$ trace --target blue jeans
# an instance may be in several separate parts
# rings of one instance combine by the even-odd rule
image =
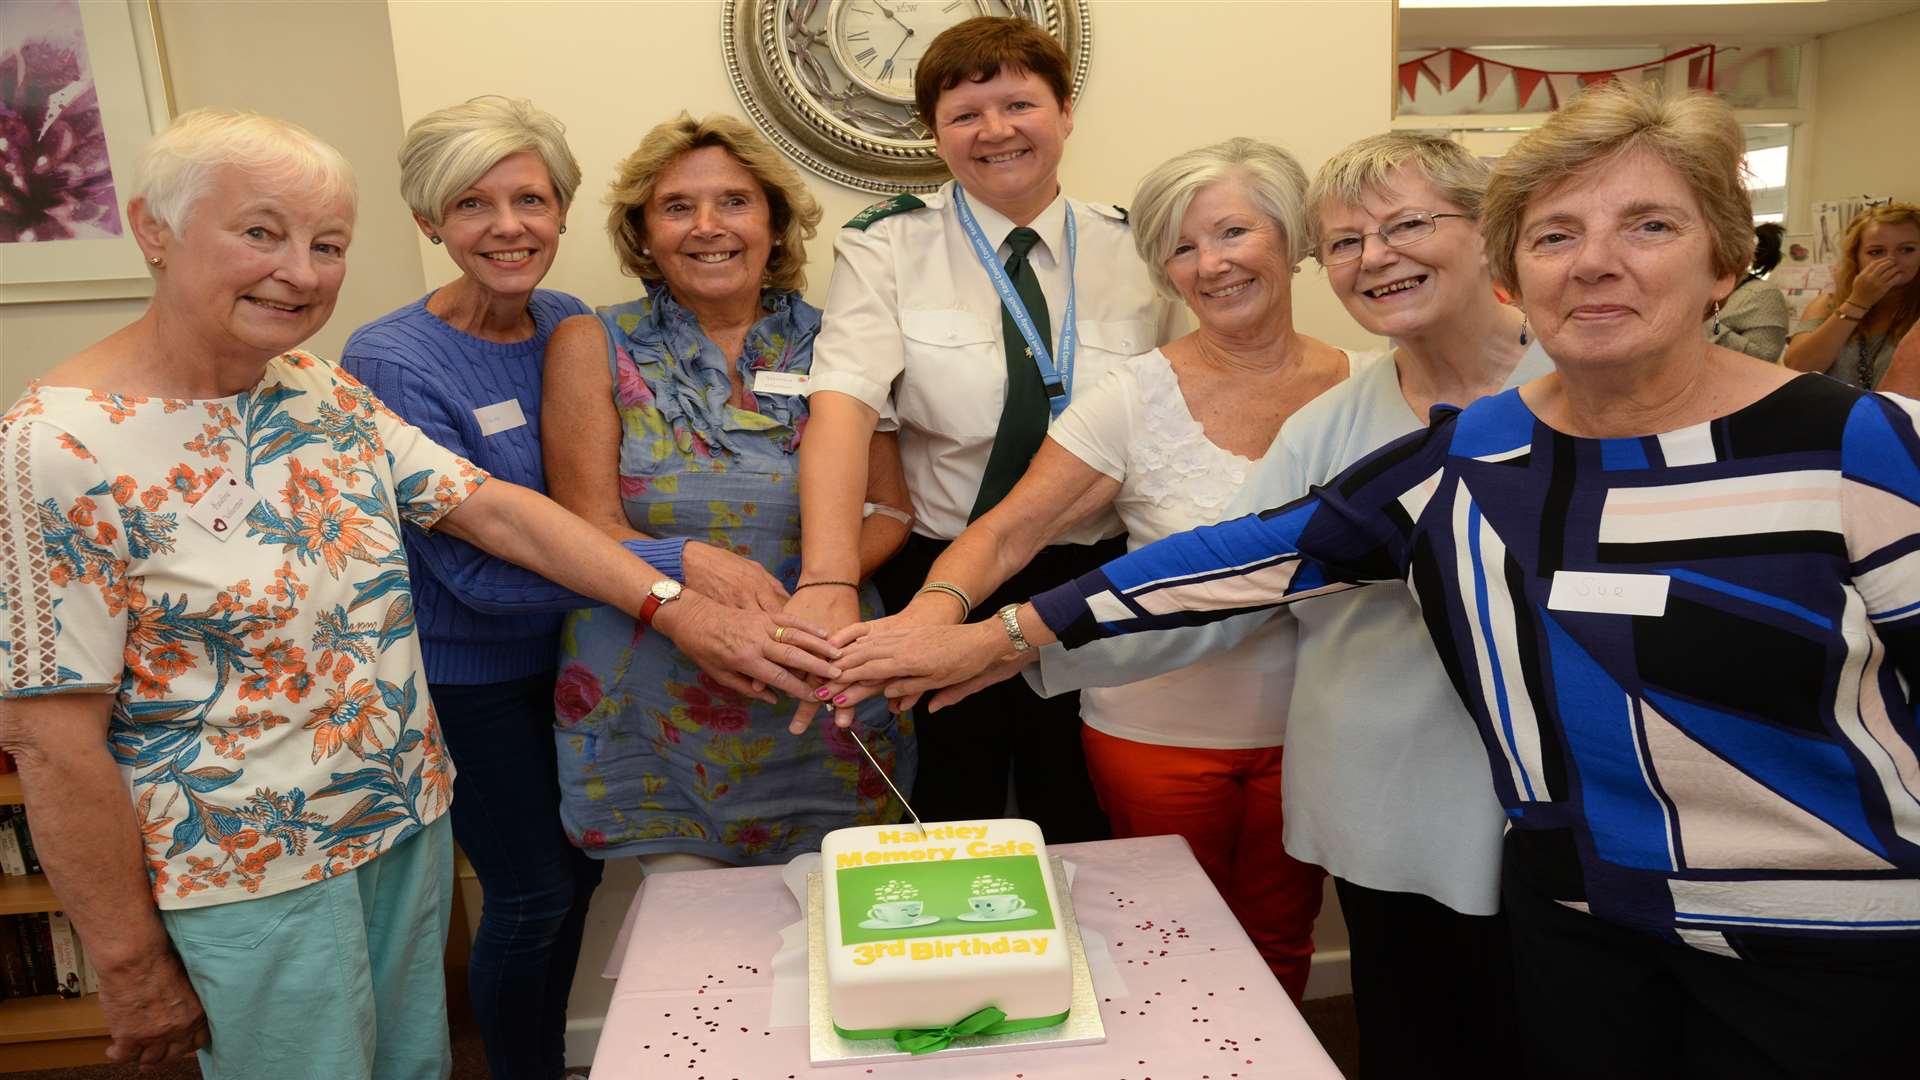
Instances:
[[[451,1069],[443,969],[452,882],[452,849],[448,822],[442,817],[373,859],[333,878],[261,898],[160,913],[208,1018],[212,1041],[198,1056],[204,1078],[217,1080],[445,1080]]]
[[[547,673],[509,682],[477,685],[434,685],[429,690],[456,772],[451,818],[455,837],[475,869],[485,899],[471,953],[468,986],[494,1080],[555,1080],[563,1073],[566,1011],[590,899],[601,878],[602,866],[569,844],[560,821],[555,746],[552,735],[554,675]]]

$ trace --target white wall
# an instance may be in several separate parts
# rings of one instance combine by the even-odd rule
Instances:
[[[306,345],[326,356],[336,356],[347,335],[361,324],[418,296],[423,289],[420,258],[411,240],[398,190],[397,152],[402,131],[385,5],[369,0],[325,0],[295,3],[252,0],[161,0],[158,15],[179,110],[213,106],[250,109],[294,120],[340,148],[354,165],[359,179],[359,220],[349,252],[347,279],[332,321]],[[138,317],[147,303],[142,299],[0,305],[0,406],[13,401],[30,381],[66,357]]]
[[[1094,55],[1063,169],[1063,185],[1078,197],[1127,203],[1138,177],[1176,152],[1239,134],[1274,140],[1294,152],[1310,172],[1346,142],[1387,128],[1391,74],[1391,7],[1385,0],[1135,0],[1092,4]],[[661,0],[639,4],[514,0],[461,4],[389,0],[401,113],[405,121],[479,93],[526,96],[568,124],[568,139],[585,172],[565,241],[547,284],[602,306],[636,295],[638,283],[620,276],[604,231],[604,190],[612,169],[651,126],[680,112],[740,111],[720,55],[721,4],[708,0]],[[598,972],[638,875],[614,866],[596,898],[571,1009],[576,1061],[584,1061],[611,991]],[[1374,342],[1349,319],[1310,261],[1297,278],[1296,321],[1304,331],[1336,344],[1366,347]],[[876,197],[814,179],[825,213],[822,232],[810,246],[810,299],[822,302],[831,265],[831,241],[838,226]],[[1332,978],[1316,973],[1315,992],[1343,992],[1345,934],[1328,890],[1329,904],[1319,935]],[[430,284],[448,280],[455,273],[444,253],[415,240]]]
[[[1920,142],[1916,142],[1916,108],[1920,100],[1914,77],[1920,70],[1920,12],[1913,12],[1821,37],[1813,116],[1810,204],[1858,194],[1890,195],[1907,202],[1920,201]]]

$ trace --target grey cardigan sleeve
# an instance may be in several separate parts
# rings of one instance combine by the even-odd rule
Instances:
[[[1765,281],[1751,281],[1735,289],[1719,314],[1721,332],[1713,338],[1713,342],[1769,362],[1778,362],[1785,350],[1790,320],[1790,312],[1784,295],[1779,288]]]

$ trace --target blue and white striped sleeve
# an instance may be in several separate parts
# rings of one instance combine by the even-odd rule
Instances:
[[[1403,580],[1408,572],[1415,519],[1407,513],[1408,496],[1437,482],[1453,429],[1450,417],[1377,451],[1305,497],[1275,509],[1171,536],[1113,561],[1069,583],[1032,598],[1041,618],[1069,649],[1099,638],[1221,621],[1251,612],[1372,582]]]

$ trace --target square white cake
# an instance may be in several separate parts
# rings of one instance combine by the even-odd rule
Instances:
[[[1061,930],[1058,895],[1038,825],[1018,818],[928,823],[924,834],[914,825],[848,828],[828,833],[822,844],[829,997],[833,1024],[844,1038],[886,1037],[903,1028],[933,1028],[952,1024],[992,1005],[1005,1014],[1006,1023],[1064,1021],[1072,1000],[1071,950]]]

